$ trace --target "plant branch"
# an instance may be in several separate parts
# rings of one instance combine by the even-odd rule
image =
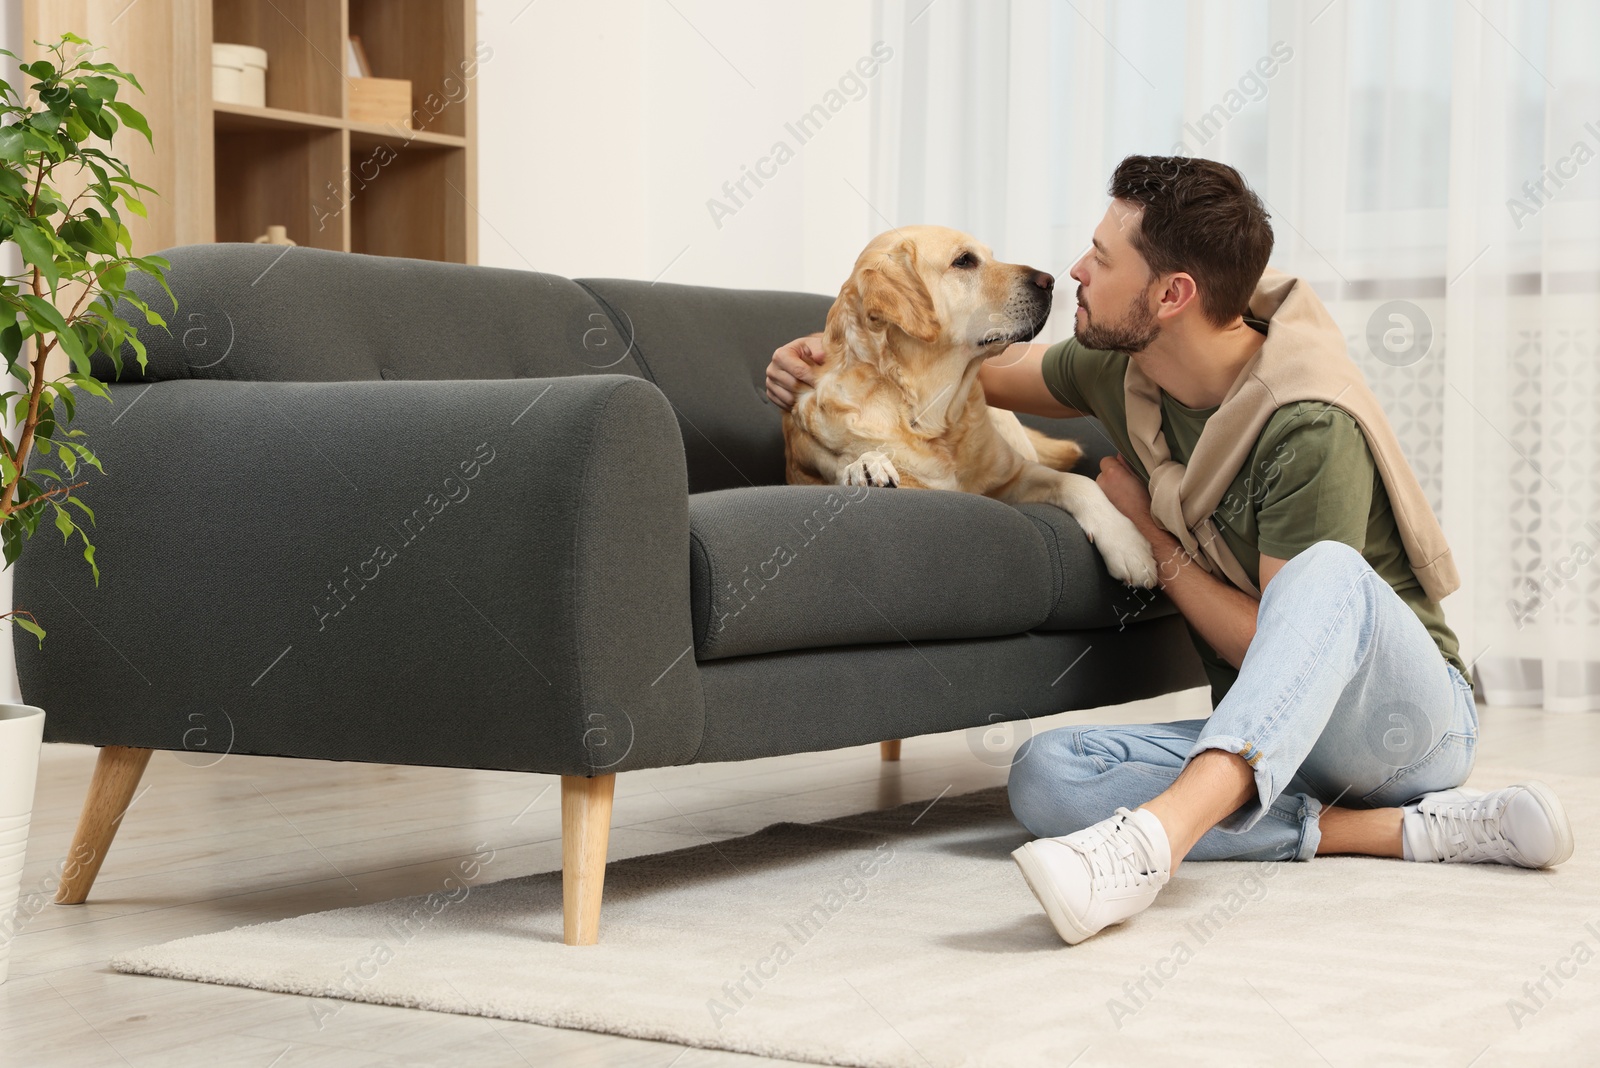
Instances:
[[[7,515],[27,509],[57,494],[63,493],[70,494],[71,490],[87,485],[86,480],[74,483],[65,484],[45,490],[27,501],[11,505],[3,513]]]

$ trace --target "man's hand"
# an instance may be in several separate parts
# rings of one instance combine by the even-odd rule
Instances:
[[[1171,537],[1156,524],[1151,514],[1151,500],[1146,486],[1136,473],[1118,455],[1101,459],[1097,484],[1113,505],[1124,515],[1131,520],[1143,536],[1155,546],[1160,536]]]
[[[800,382],[815,387],[815,368],[824,362],[826,355],[821,332],[794,340],[775,351],[766,373],[766,395],[772,403],[785,410],[792,408]]]

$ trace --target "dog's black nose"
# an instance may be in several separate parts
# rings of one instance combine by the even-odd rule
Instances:
[[[1048,291],[1052,290],[1055,283],[1054,277],[1046,272],[1039,271],[1035,273],[1033,280],[1033,284],[1042,289]]]

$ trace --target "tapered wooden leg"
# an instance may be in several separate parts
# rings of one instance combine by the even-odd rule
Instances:
[[[60,879],[55,900],[57,904],[82,904],[87,897],[153,752],[151,749],[107,746],[100,749],[88,793]]]
[[[575,946],[597,944],[615,780],[614,773],[592,777],[561,776],[563,857],[563,915],[565,944]]]
[[[885,762],[896,762],[900,760],[901,746],[901,740],[888,740],[880,742],[880,750],[881,760]]]

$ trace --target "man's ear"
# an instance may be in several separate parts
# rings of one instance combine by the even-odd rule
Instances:
[[[1158,307],[1156,311],[1156,315],[1176,315],[1192,303],[1199,308],[1199,297],[1198,286],[1192,276],[1186,272],[1177,272],[1169,277],[1166,283],[1157,294]]]
[[[862,313],[869,328],[881,331],[892,325],[919,341],[932,342],[937,339],[940,329],[930,293],[915,268],[915,251],[910,241],[904,241],[860,272],[859,285]]]

